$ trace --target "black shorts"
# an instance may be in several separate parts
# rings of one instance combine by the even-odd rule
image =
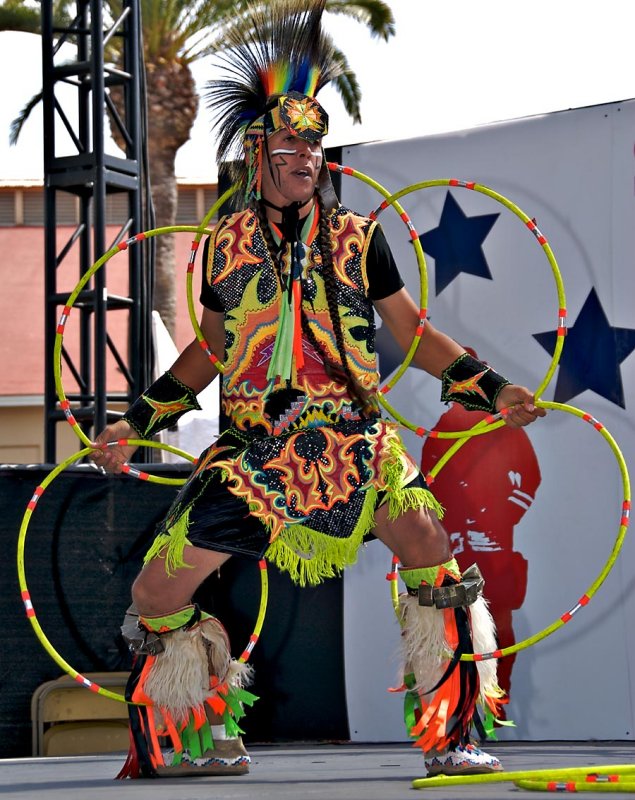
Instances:
[[[217,473],[212,475],[201,494],[190,508],[187,538],[191,545],[201,548],[261,560],[269,544],[270,533],[262,521],[257,517],[249,513],[247,504],[230,492],[225,481]],[[427,488],[425,480],[419,472],[407,486],[412,487]],[[381,490],[378,494],[375,509],[384,502],[387,493]],[[375,538],[372,533],[365,536],[365,542]]]
[[[207,484],[204,491],[204,497],[200,497],[190,510],[188,525],[188,541],[194,546],[215,551],[257,559],[261,559],[269,544],[270,534],[263,522],[257,517],[251,514],[245,501],[237,497],[230,492],[225,482],[217,472]]]

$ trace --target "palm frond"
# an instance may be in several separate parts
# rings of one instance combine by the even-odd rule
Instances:
[[[35,107],[41,102],[43,95],[42,91],[40,91],[31,98],[23,108],[20,113],[10,124],[10,133],[9,140],[11,145],[16,145],[23,127]]]
[[[5,2],[0,7],[0,31],[14,31],[41,34],[41,26],[40,13],[38,9],[26,6],[21,2]]]
[[[346,112],[350,115],[354,122],[358,124],[362,122],[361,113],[361,88],[355,74],[351,68],[344,53],[338,49],[334,49],[334,59],[338,62],[340,69],[340,74],[334,78],[333,85],[342,99]]]
[[[337,0],[327,0],[326,8],[327,12],[349,17],[370,29],[371,36],[381,38],[386,41],[395,34],[395,21],[393,13],[389,6],[382,0]]]

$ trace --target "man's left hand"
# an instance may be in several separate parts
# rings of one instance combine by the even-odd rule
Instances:
[[[535,396],[526,387],[510,384],[501,389],[496,400],[496,408],[499,412],[505,409],[509,409],[504,417],[506,424],[512,428],[523,427],[533,422],[539,417],[547,416],[545,409],[535,406]]]

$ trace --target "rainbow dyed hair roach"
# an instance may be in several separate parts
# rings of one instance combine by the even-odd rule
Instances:
[[[341,64],[335,56],[331,39],[321,30],[321,19],[326,0],[280,0],[274,3],[252,5],[229,30],[224,49],[216,58],[227,75],[207,84],[206,100],[216,119],[214,128],[218,135],[217,163],[232,163],[232,178],[242,190],[239,194],[248,205],[260,200],[263,154],[267,136],[283,128],[308,141],[319,141],[328,131],[328,116],[315,97],[322,87],[342,72]],[[325,162],[317,185],[327,207],[332,207],[336,202]]]

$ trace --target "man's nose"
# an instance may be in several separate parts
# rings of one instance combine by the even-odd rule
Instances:
[[[301,139],[296,149],[296,155],[305,158],[309,158],[312,154],[312,150],[309,142]]]

